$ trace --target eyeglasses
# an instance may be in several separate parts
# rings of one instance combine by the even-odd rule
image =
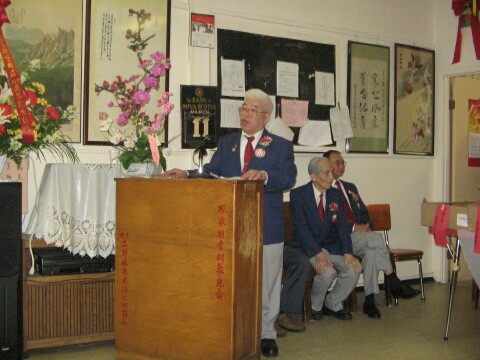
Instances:
[[[242,107],[240,107],[239,110],[239,114],[242,115],[252,116],[256,116],[261,113],[267,113],[265,112],[254,109],[250,109]]]
[[[343,161],[332,161],[332,163],[338,166],[344,166],[344,168],[347,164],[347,162]]]

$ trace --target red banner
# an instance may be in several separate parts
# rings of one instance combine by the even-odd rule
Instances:
[[[462,40],[462,34],[461,30],[467,22],[470,22],[474,47],[477,59],[480,60],[480,23],[478,13],[478,6],[479,0],[452,0],[452,6],[455,16],[459,16],[459,20],[457,32],[457,36],[452,64],[458,63],[460,60]]]
[[[32,114],[28,111],[19,74],[9,50],[1,28],[4,23],[10,23],[5,8],[6,6],[10,5],[10,0],[0,0],[0,51],[3,61],[14,99],[15,106],[20,120],[22,131],[22,141],[26,144],[30,144],[34,142],[34,133],[33,128],[34,118]]]

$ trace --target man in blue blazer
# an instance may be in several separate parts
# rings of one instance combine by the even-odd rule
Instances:
[[[265,182],[264,195],[263,252],[262,306],[262,326],[261,347],[263,356],[273,357],[278,355],[277,336],[274,326],[275,320],[279,312],[283,258],[284,226],[283,209],[283,192],[291,188],[295,183],[297,171],[294,163],[293,144],[289,141],[268,132],[264,128],[273,110],[273,104],[268,95],[259,89],[252,89],[246,92],[243,104],[239,110],[241,127],[242,131],[219,138],[217,149],[210,162],[203,167],[204,171],[223,177],[240,177],[244,180],[261,180]],[[183,178],[188,177],[192,172],[177,169],[173,169],[166,172],[161,176]]]
[[[327,158],[317,157],[310,160],[308,171],[311,179],[309,183],[294,189],[290,193],[290,209],[294,232],[293,237],[293,246],[302,249],[307,255],[317,274],[314,279],[312,290],[312,313],[314,319],[319,320],[323,314],[332,315],[341,320],[351,320],[352,316],[343,309],[342,301],[346,299],[356,285],[361,270],[361,266],[357,258],[352,255],[352,244],[349,227],[346,222],[341,194],[337,189],[331,188],[333,179],[331,163]],[[336,277],[337,280],[332,290],[326,294]]]
[[[344,173],[346,164],[340,152],[331,150],[322,155],[331,161],[334,180],[333,186],[339,189],[342,193],[346,217],[352,239],[353,249],[353,254],[362,259],[365,298],[365,302],[363,306],[363,312],[371,318],[380,318],[381,314],[375,305],[374,294],[379,293],[378,278],[378,271],[384,271],[385,279],[389,282],[394,297],[411,298],[419,294],[419,291],[413,289],[408,285],[402,283],[393,271],[389,253],[381,234],[371,231],[369,226],[370,218],[366,207],[360,196],[356,186],[352,183],[340,180]]]

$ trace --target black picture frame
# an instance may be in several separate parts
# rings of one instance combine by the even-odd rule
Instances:
[[[388,153],[389,145],[389,105],[390,83],[390,48],[386,46],[349,41],[348,48],[347,104],[349,106],[353,137],[346,140],[348,152],[357,153]]]
[[[134,28],[135,17],[128,18],[129,10],[133,6],[136,11],[144,9],[152,14],[152,21],[145,25],[145,32],[156,34],[153,38],[148,39],[149,51],[163,51],[169,58],[170,34],[171,0],[139,0],[133,5],[130,0],[87,0],[86,11],[85,70],[84,101],[84,130],[83,145],[112,145],[100,130],[99,121],[99,112],[111,112],[107,105],[110,100],[107,93],[96,95],[95,90],[95,84],[100,84],[105,80],[112,81],[117,76],[129,77],[137,74],[135,67],[138,61],[135,53],[127,48],[128,44],[125,40],[125,33],[128,28]],[[158,95],[169,89],[169,75],[168,70],[159,85]],[[167,121],[163,135],[162,143],[168,143],[168,123]],[[152,99],[150,107],[156,106],[156,101]]]
[[[395,61],[394,134],[394,153],[410,155],[434,155],[434,129],[435,63],[435,51],[403,44],[395,44]]]

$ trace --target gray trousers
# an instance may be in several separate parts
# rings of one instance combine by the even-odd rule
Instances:
[[[365,295],[374,294],[379,293],[378,278],[378,273],[385,270],[392,269],[389,252],[381,234],[377,232],[359,232],[351,234],[354,255],[360,257],[362,260],[363,278]]]
[[[284,242],[281,243],[268,245],[263,245],[262,291],[262,319],[261,338],[276,339],[277,334],[274,328],[275,321],[279,313],[280,305],[281,279],[282,275],[283,255]]]
[[[321,311],[324,304],[329,309],[336,312],[343,309],[342,301],[346,299],[358,282],[359,274],[355,273],[353,266],[346,267],[344,256],[330,254],[323,248],[323,252],[332,263],[333,265],[326,268],[322,274],[316,274],[313,282],[311,299],[313,311]],[[315,255],[309,259],[313,267],[316,261]],[[327,294],[328,290],[336,278],[337,280],[331,291]]]
[[[301,314],[305,289],[307,279],[311,268],[312,268],[308,258],[301,250],[288,246],[284,246],[283,255],[283,269],[287,272],[287,276],[283,283],[280,301],[280,311],[292,315],[296,315],[301,319]]]

